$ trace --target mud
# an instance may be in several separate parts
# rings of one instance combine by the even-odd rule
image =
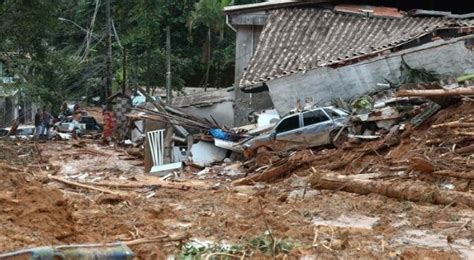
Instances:
[[[193,241],[206,241],[211,244],[239,245],[247,247],[246,258],[271,258],[270,254],[251,245],[251,241],[269,232],[279,241],[290,241],[292,246],[288,253],[280,253],[276,258],[331,259],[473,259],[473,209],[464,205],[435,205],[428,202],[412,202],[393,199],[374,194],[360,195],[339,191],[309,190],[307,185],[314,171],[330,169],[340,174],[358,175],[379,172],[396,179],[391,168],[406,166],[413,153],[425,155],[435,164],[435,170],[446,167],[462,172],[472,169],[472,161],[445,150],[453,145],[466,146],[473,142],[445,130],[429,129],[429,125],[414,130],[396,146],[375,152],[360,152],[354,149],[337,150],[328,148],[298,152],[292,160],[301,162],[298,168],[281,179],[266,183],[260,183],[239,187],[232,187],[230,178],[224,174],[209,172],[204,177],[207,187],[184,190],[154,186],[120,190],[127,193],[127,197],[118,197],[49,180],[48,175],[66,177],[72,181],[98,182],[103,181],[120,183],[137,181],[144,174],[142,168],[134,166],[138,161],[120,160],[126,151],[117,148],[99,146],[90,139],[85,148],[76,148],[69,142],[44,142],[36,144],[40,154],[32,143],[15,143],[1,141],[0,172],[0,253],[37,246],[124,241],[172,233],[189,232]],[[178,256],[183,253],[183,244],[177,243],[156,243],[130,246],[139,259],[164,259],[168,256]],[[453,184],[456,190],[472,193],[472,184],[465,180],[435,177],[409,170],[398,170],[416,180],[432,185]],[[430,120],[439,123],[468,116],[473,107],[471,103],[443,110]],[[198,170],[186,169],[180,177],[185,180],[204,179],[196,174]],[[427,141],[443,137],[445,143],[432,147]]]

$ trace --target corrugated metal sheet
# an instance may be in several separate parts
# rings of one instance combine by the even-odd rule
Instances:
[[[228,101],[234,101],[233,93],[228,92],[226,89],[221,89],[219,90],[209,91],[203,92],[205,91],[175,97],[172,102],[173,106],[178,107],[185,107],[194,106],[199,107],[210,106],[214,104],[223,102]]]
[[[269,19],[263,30],[256,51],[249,64],[240,83],[240,87],[248,89],[267,81],[294,73],[301,72],[319,67],[355,59],[386,50],[418,38],[441,28],[452,26],[463,26],[472,25],[472,20],[465,20],[459,21],[441,17],[407,17],[397,18],[367,17],[356,15],[338,13],[328,10],[313,8],[284,8],[270,11]]]

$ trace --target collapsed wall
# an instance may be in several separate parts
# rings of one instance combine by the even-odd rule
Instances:
[[[396,82],[400,76],[401,72],[400,68],[403,60],[410,66],[416,69],[423,68],[440,75],[460,75],[474,72],[474,57],[473,44],[474,36],[470,36],[453,39],[448,41],[440,40],[417,47],[394,53],[386,56],[374,58],[354,64],[335,68],[323,67],[302,73],[297,73],[293,75],[272,80],[267,82],[272,100],[280,115],[285,114],[294,108],[298,99],[303,100],[312,97],[316,104],[321,105],[326,104],[339,97],[346,100],[381,89],[387,88],[377,83]]]

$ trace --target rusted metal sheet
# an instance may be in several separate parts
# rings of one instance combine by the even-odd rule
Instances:
[[[355,14],[359,15],[379,17],[398,18],[402,18],[403,14],[396,8],[379,6],[357,5],[353,5],[348,4],[344,5],[338,5],[333,9],[337,12]]]
[[[283,8],[269,11],[270,15],[261,35],[256,51],[249,64],[240,83],[240,87],[249,90],[264,82],[296,73],[300,73],[320,67],[346,63],[353,60],[359,60],[397,47],[431,33],[442,28],[459,28],[469,26],[474,26],[472,19],[457,20],[444,17],[412,17],[406,16],[398,18],[369,17],[344,13],[338,13],[331,10],[308,7],[304,8]],[[391,13],[394,11],[387,9],[375,9],[380,14]]]

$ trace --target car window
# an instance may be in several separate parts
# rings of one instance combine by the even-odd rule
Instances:
[[[16,135],[33,135],[34,133],[34,128],[20,128],[22,129],[17,129]]]
[[[8,134],[9,130],[4,129],[0,129],[0,136],[6,136]]]
[[[94,118],[92,117],[82,117],[80,121],[80,123],[91,124],[95,124],[96,122]]]
[[[290,131],[296,129],[300,127],[299,122],[299,115],[295,115],[290,117],[289,117],[281,121],[279,125],[278,125],[276,129],[276,133],[280,133]]]
[[[303,113],[303,120],[304,126],[306,126],[323,122],[329,120],[329,119],[325,113],[321,110],[313,110],[315,111],[311,111]]]
[[[342,115],[331,109],[324,109],[326,113],[332,117],[333,118],[338,118],[342,116]]]

